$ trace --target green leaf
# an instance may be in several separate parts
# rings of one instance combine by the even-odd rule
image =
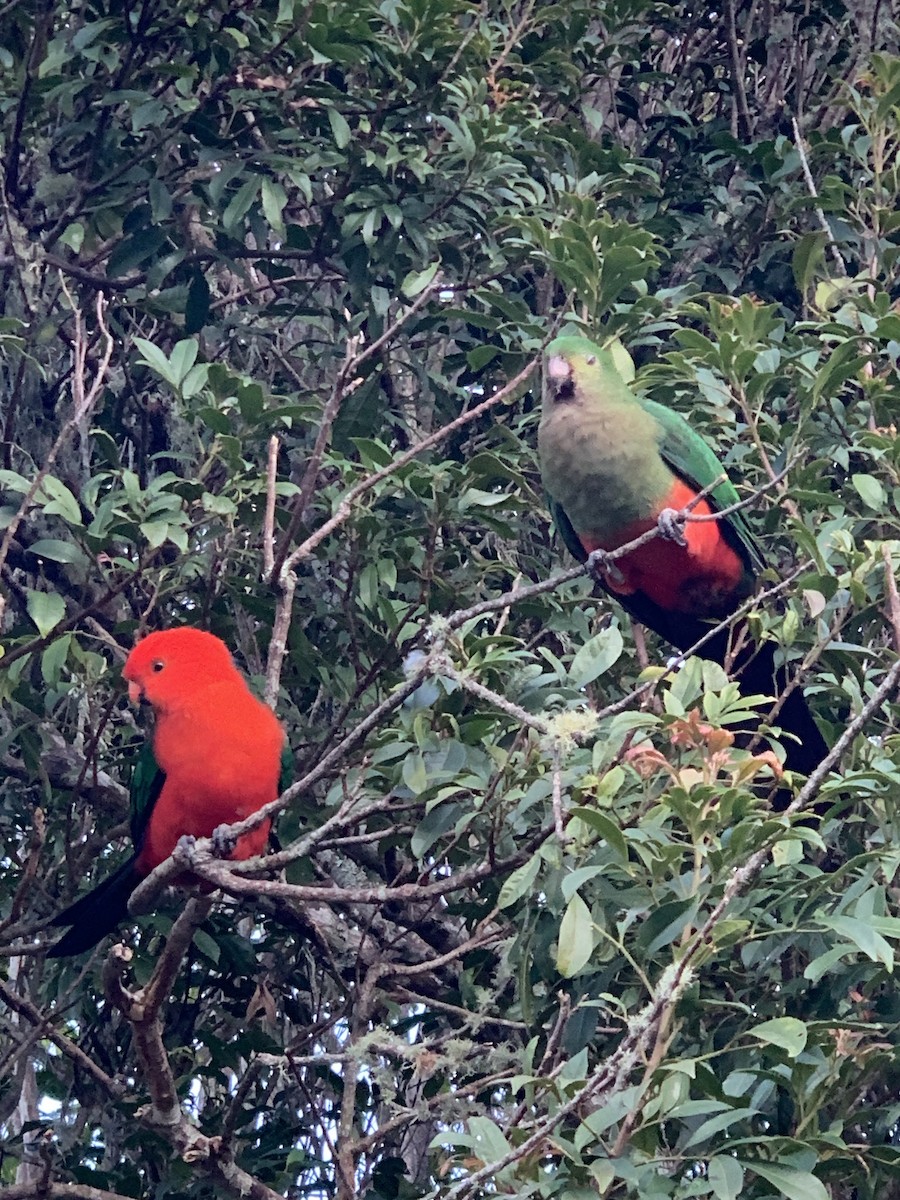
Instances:
[[[174,373],[175,377],[179,384],[183,381],[193,367],[199,351],[199,344],[196,338],[187,338],[179,341],[175,344],[169,359],[170,368]]]
[[[227,206],[222,216],[222,224],[227,233],[236,235],[238,226],[243,220],[259,193],[261,182],[259,178],[254,176],[244,182]]]
[[[440,263],[436,262],[422,271],[410,271],[406,276],[401,284],[401,292],[410,299],[414,298],[433,282],[439,268]]]
[[[42,482],[42,490],[44,495],[50,497],[49,501],[44,501],[43,510],[47,515],[59,515],[70,524],[78,526],[82,524],[81,510],[75,497],[68,487],[54,476],[47,476]]]
[[[463,808],[458,803],[446,802],[438,804],[430,810],[419,824],[410,840],[410,848],[414,856],[419,860],[425,855],[444,833],[453,828],[460,817]]]
[[[814,231],[802,236],[795,245],[792,257],[792,268],[797,287],[802,296],[806,297],[807,291],[817,269],[824,262],[825,240],[824,232]]]
[[[65,618],[65,605],[62,597],[57,592],[45,592],[29,589],[27,593],[26,605],[28,613],[38,630],[41,637],[45,637]]]
[[[150,548],[155,549],[161,546],[166,541],[169,536],[169,522],[162,520],[143,521],[140,525],[140,529],[147,541]]]
[[[219,945],[211,935],[201,928],[196,930],[193,935],[193,942],[201,953],[215,964],[218,964],[221,956],[221,951]]]
[[[182,380],[180,389],[184,399],[189,399],[202,390],[206,385],[209,373],[209,364],[201,363],[193,367]]]
[[[890,943],[867,921],[841,915],[832,917],[820,915],[818,921],[855,944],[861,951],[874,961],[882,962],[889,971],[893,970],[894,954]]]
[[[525,864],[510,873],[501,887],[497,902],[498,907],[502,909],[508,907],[527,894],[538,875],[541,864],[540,854],[535,853]]]
[[[76,543],[47,538],[37,540],[28,547],[29,552],[39,557],[66,564],[84,564],[88,561],[86,555]]]
[[[480,370],[496,357],[499,353],[499,349],[495,346],[488,344],[483,344],[467,352],[466,356],[468,365],[471,370],[476,372]]]
[[[619,374],[625,382],[630,384],[635,378],[636,373],[634,361],[626,348],[617,337],[608,347],[616,369]]]
[[[610,668],[621,656],[624,646],[622,634],[617,626],[609,625],[579,649],[575,655],[569,670],[569,676],[573,686],[580,688],[593,681]]]
[[[789,1057],[794,1058],[804,1050],[807,1043],[808,1031],[805,1023],[793,1017],[782,1017],[763,1022],[747,1032],[761,1041],[781,1047],[786,1051]]]
[[[668,945],[678,937],[693,918],[700,903],[695,896],[663,903],[649,915],[642,925],[638,937],[638,941],[648,954],[652,954],[664,946]]]
[[[51,687],[57,686],[60,682],[62,671],[68,656],[72,641],[72,634],[64,634],[51,642],[41,655],[41,671],[44,682]]]
[[[404,760],[402,770],[402,777],[403,781],[413,794],[418,795],[427,789],[429,781],[427,768],[423,756],[417,753],[408,755]]]
[[[604,873],[605,867],[599,864],[591,864],[566,873],[561,882],[560,889],[563,898],[567,903],[582,886],[591,880]]]
[[[141,360],[157,374],[174,387],[178,386],[178,379],[177,374],[172,367],[168,358],[163,351],[144,338],[136,337],[132,340],[140,352]]]
[[[594,946],[593,924],[590,910],[577,892],[568,903],[560,925],[556,959],[557,969],[561,975],[568,978],[577,974],[590,961]]]
[[[284,223],[282,215],[288,200],[287,193],[282,185],[268,177],[264,177],[262,183],[261,194],[263,213],[267,223],[279,237],[284,235]]]
[[[886,507],[886,497],[884,489],[880,481],[872,475],[863,473],[851,474],[851,482],[866,506],[876,511],[882,512]]]
[[[348,123],[341,113],[331,106],[327,111],[328,118],[335,143],[338,149],[342,150],[347,147],[351,139],[351,131]]]
[[[684,1144],[685,1149],[694,1146],[701,1146],[707,1141],[739,1121],[748,1121],[758,1111],[753,1108],[732,1108],[719,1113],[705,1121],[697,1128],[693,1132]]]
[[[510,1146],[502,1132],[495,1122],[484,1116],[474,1115],[469,1118],[468,1125],[470,1131],[474,1138],[474,1147],[480,1159],[486,1164],[498,1161],[505,1157],[510,1151]]]
[[[812,1173],[773,1163],[747,1160],[742,1160],[741,1164],[745,1169],[753,1172],[777,1188],[779,1192],[790,1200],[829,1200],[829,1194],[825,1187]]]
[[[717,1200],[738,1200],[743,1191],[744,1173],[742,1167],[736,1159],[724,1154],[712,1156],[708,1162],[707,1177],[714,1194]]]
[[[609,817],[595,808],[584,806],[575,806],[570,811],[572,816],[578,817],[593,829],[614,849],[621,860],[627,863],[628,857],[627,843],[619,826]]]

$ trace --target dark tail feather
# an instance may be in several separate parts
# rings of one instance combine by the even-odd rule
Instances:
[[[815,721],[799,686],[789,693],[771,722],[785,734],[780,740],[785,752],[785,769],[808,776],[828,753],[828,746]],[[775,667],[775,642],[766,642],[758,647],[753,646],[738,655],[733,674],[744,696],[763,694],[778,699],[789,685],[790,677],[784,666]],[[776,788],[770,803],[775,811],[783,811],[794,797],[786,788]],[[713,651],[707,655],[723,663],[728,644],[724,639],[717,646],[714,638]],[[818,817],[824,817],[832,807],[828,801],[818,801],[812,806]]]
[[[788,770],[809,775],[828,753],[828,747],[798,686],[792,690],[772,721],[788,735],[781,740],[785,750],[785,766]],[[776,643],[768,641],[757,647],[751,644],[737,654],[737,662],[732,664],[732,672],[744,696],[763,694],[777,699],[787,688],[790,676],[784,667],[775,667]],[[687,651],[709,632],[709,624],[681,613],[668,613],[639,592],[633,595],[617,597],[638,620],[683,651]],[[739,624],[736,631],[723,629],[702,646],[698,654],[723,665],[728,659],[734,636],[743,628]],[[785,808],[792,797],[785,789],[778,789],[772,802],[777,811]],[[813,807],[820,816],[831,806],[820,801]]]
[[[798,686],[792,690],[772,722],[790,735],[781,740],[785,750],[785,768],[808,776],[828,753],[828,747]],[[741,691],[746,696],[761,694],[778,698],[788,686],[790,676],[784,667],[775,667],[776,644],[768,640],[759,646],[751,645],[739,653],[732,669]],[[643,622],[684,651],[694,645],[708,630],[708,625],[680,614],[667,614],[646,600],[639,604],[628,596],[629,606]],[[730,630],[723,630],[701,648],[700,655],[723,664],[728,659],[733,635]],[[786,807],[788,793],[782,791],[777,792],[775,808]]]
[[[128,917],[128,900],[142,877],[135,868],[136,856],[133,855],[93,890],[53,918],[52,925],[72,927],[47,953],[47,957],[62,957],[80,954],[94,946]]]
[[[793,737],[782,738],[781,744],[785,749],[785,767],[805,775],[811,774],[828,753],[828,747],[803,697],[803,691],[798,687],[792,691],[773,718],[773,725],[777,725]],[[755,673],[748,668],[740,677],[740,689],[750,695],[757,690],[766,692],[770,696],[780,696],[788,684],[787,676],[784,666],[773,672],[774,651],[769,656],[768,670],[757,687]]]
[[[785,768],[808,776],[828,753],[828,747],[803,696],[801,688],[797,686],[788,695],[785,701],[773,718],[773,723],[789,734],[781,740],[785,750]],[[739,671],[737,678],[742,692],[747,695],[762,693],[776,697],[780,696],[788,686],[789,678],[784,667],[774,668],[775,643],[766,643]]]

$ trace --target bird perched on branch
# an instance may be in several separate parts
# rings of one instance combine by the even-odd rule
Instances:
[[[632,615],[681,650],[688,649],[752,595],[763,560],[740,509],[717,519],[679,521],[676,515],[688,507],[695,517],[707,517],[740,502],[710,446],[677,413],[632,393],[616,368],[611,353],[580,336],[563,336],[551,343],[546,351],[539,447],[542,476],[552,513],[568,549],[583,562],[593,555],[600,581]],[[791,736],[784,740],[787,768],[807,775],[824,757],[828,749],[798,687],[789,693],[777,715],[777,724]],[[736,656],[736,676],[743,695],[780,696],[789,683],[784,668],[775,666],[775,644],[769,640],[758,647],[748,643]],[[717,633],[699,653],[724,664],[732,642],[728,628]],[[604,555],[656,528],[660,534],[614,561],[604,561]]]
[[[70,928],[48,953],[52,957],[78,954],[95,945],[127,917],[128,898],[143,878],[171,854],[181,836],[210,837],[218,827],[240,821],[279,796],[286,761],[284,730],[270,709],[253,695],[235,665],[225,644],[212,634],[188,626],[149,634],[132,649],[123,670],[132,702],[148,702],[156,718],[152,742],[140,752],[132,775],[130,821],[134,852],[112,875],[53,919],[53,924]],[[264,852],[271,824],[267,819],[228,847],[232,859],[245,859]]]

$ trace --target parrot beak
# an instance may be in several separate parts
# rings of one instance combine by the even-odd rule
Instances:
[[[571,399],[574,391],[573,374],[570,362],[564,357],[560,355],[552,355],[547,360],[545,366],[545,386],[547,394],[553,401],[559,402]]]
[[[134,682],[129,682],[128,687],[129,702],[135,705],[140,705],[143,699],[143,690],[140,685]]]
[[[553,355],[548,359],[546,367],[547,377],[556,382],[560,382],[568,379],[571,375],[571,368],[568,360],[560,355]]]

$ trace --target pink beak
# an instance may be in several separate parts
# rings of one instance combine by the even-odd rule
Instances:
[[[564,357],[557,355],[553,355],[548,360],[546,366],[546,370],[548,378],[555,381],[562,381],[568,379],[571,374],[571,368],[569,363]]]

